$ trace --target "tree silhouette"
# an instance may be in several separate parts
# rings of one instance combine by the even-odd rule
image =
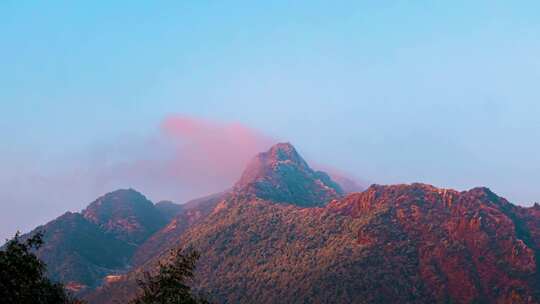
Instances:
[[[149,272],[145,272],[142,279],[137,281],[141,291],[138,297],[130,302],[130,304],[204,304],[209,302],[201,297],[193,295],[188,284],[194,277],[195,263],[201,255],[196,251],[191,251],[183,254],[182,249],[172,249],[170,255],[168,262],[159,264],[159,269],[157,273],[153,275]]]
[[[43,233],[39,232],[22,242],[18,233],[4,245],[4,249],[0,251],[0,302],[5,303],[32,304],[52,304],[83,303],[75,299],[71,298],[64,288],[63,284],[51,282],[45,275],[46,265],[32,251],[39,249],[43,243]]]

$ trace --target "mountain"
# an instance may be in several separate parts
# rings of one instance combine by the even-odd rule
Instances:
[[[105,233],[100,227],[84,218],[81,214],[69,212],[42,226],[38,227],[30,235],[38,231],[44,231],[44,244],[36,254],[47,264],[48,276],[54,280],[66,283],[68,288],[76,292],[86,288],[96,286],[107,274],[124,269],[135,249],[134,246],[116,238],[112,235]]]
[[[29,233],[26,237],[38,231],[43,231],[45,244],[36,254],[48,265],[48,276],[54,280],[66,283],[68,288],[75,292],[85,291],[99,285],[110,273],[122,273],[129,269],[133,255],[140,244],[166,224],[166,220],[154,205],[138,192],[131,189],[126,190],[119,190],[106,194],[90,204],[87,208],[80,213],[67,213]]]
[[[176,245],[188,248],[197,248],[202,254],[198,267],[195,288],[209,294],[217,303],[252,303],[254,298],[263,303],[538,303],[540,288],[537,261],[539,249],[540,206],[524,208],[513,205],[484,187],[462,192],[420,184],[386,186],[375,185],[361,193],[356,193],[319,208],[307,208],[237,195],[230,196],[219,203],[208,216],[185,231]],[[117,282],[102,287],[88,299],[93,303],[110,303],[115,299],[124,300],[133,295],[135,279],[143,269],[150,269],[162,258],[158,255],[144,266],[124,276]]]
[[[137,249],[133,259],[135,265],[140,265],[170,248],[171,244],[176,244],[185,231],[208,216],[221,201],[233,196],[252,197],[258,197],[277,202],[305,206],[314,206],[323,205],[334,199],[343,195],[341,187],[337,184],[325,173],[321,171],[313,171],[290,143],[278,143],[265,152],[257,155],[247,166],[240,179],[235,185],[233,189],[192,200],[182,205],[182,210],[166,226],[151,237]]]
[[[267,151],[256,156],[247,166],[240,179],[231,190],[214,194],[182,204],[183,209],[162,229],[149,238],[146,242],[137,248],[133,258],[134,265],[138,266],[130,274],[126,275],[120,280],[111,284],[107,284],[102,288],[88,297],[91,302],[98,303],[107,302],[109,298],[116,298],[110,294],[117,294],[119,298],[132,296],[135,286],[136,274],[158,263],[160,256],[180,244],[186,231],[203,224],[209,217],[223,208],[232,201],[246,201],[263,198],[271,202],[287,207],[301,206],[308,207],[322,206],[334,199],[341,197],[343,193],[339,185],[334,182],[326,173],[312,170],[292,145],[288,143],[281,143],[273,146]],[[107,288],[112,285],[113,289]]]
[[[344,196],[342,188],[325,173],[313,170],[289,143],[281,143],[255,157],[231,190],[211,195],[180,205],[165,203],[154,205],[132,189],[113,192],[98,199],[80,214],[69,213],[44,226],[49,231],[46,260],[53,262],[52,274],[65,281],[81,282],[83,272],[91,278],[83,284],[90,286],[84,298],[91,304],[125,303],[137,293],[137,281],[144,271],[154,271],[170,249],[179,247],[196,249],[201,252],[193,288],[206,294],[216,303],[394,303],[540,303],[540,274],[537,261],[540,257],[540,204],[525,208],[514,205],[486,188],[476,188],[462,192],[423,184],[397,185],[373,185],[363,191]]]
[[[136,278],[145,270],[153,270],[168,248],[179,246],[194,248],[202,252],[195,288],[207,293],[218,303],[250,303],[255,299],[262,303],[434,303],[535,303],[539,301],[540,283],[536,262],[540,246],[540,206],[525,208],[514,206],[485,187],[462,192],[420,184],[384,186],[375,185],[362,192],[340,198],[340,191],[313,171],[290,144],[279,144],[254,159],[230,193],[218,199],[195,221],[174,232],[164,247],[148,256],[145,262],[113,283],[104,285],[87,298],[91,303],[111,303],[114,299],[125,300],[134,295]],[[178,227],[179,217],[173,225]]]
[[[314,171],[298,153],[294,147],[289,143],[280,143],[275,145],[268,151],[257,155],[249,164],[243,173],[240,179],[235,185],[233,191],[239,194],[263,199],[276,202],[288,203],[306,207],[321,206],[333,199],[340,198],[344,193],[340,186],[336,183],[325,173],[321,171]]]
[[[139,244],[166,224],[166,219],[151,201],[138,192],[132,189],[122,189],[106,194],[90,204],[82,213],[85,218],[99,226],[106,232],[113,235],[117,238],[130,243]]]
[[[367,214],[375,215],[369,222],[358,229],[357,242],[365,247],[371,256],[365,270],[373,274],[366,278],[372,281],[367,285],[379,291],[382,296],[375,297],[376,291],[365,294],[375,300],[386,301],[399,298],[408,301],[420,302],[487,303],[539,303],[540,284],[536,262],[539,251],[538,243],[540,235],[534,234],[532,223],[540,223],[540,217],[529,209],[515,206],[486,188],[477,188],[463,192],[437,188],[428,185],[414,184],[413,185],[373,186],[363,193],[353,195],[340,202],[335,202],[327,207],[335,212],[357,218]],[[382,282],[382,289],[376,286]],[[385,283],[387,276],[392,279]]]

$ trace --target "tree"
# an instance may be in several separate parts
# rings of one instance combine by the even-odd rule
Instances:
[[[157,274],[152,275],[148,272],[143,273],[143,279],[137,281],[141,291],[138,297],[130,302],[132,304],[203,304],[209,302],[202,298],[192,294],[190,286],[186,284],[193,279],[194,275],[195,265],[200,255],[197,251],[191,251],[187,253],[183,253],[182,249],[171,249],[169,260],[165,263],[160,262]]]
[[[32,251],[40,248],[43,243],[43,233],[39,232],[29,238],[25,242],[21,241],[18,233],[4,245],[4,249],[0,251],[0,301],[3,303],[34,304],[52,304],[83,303],[74,299],[67,293],[62,284],[52,282],[45,276],[46,266]]]

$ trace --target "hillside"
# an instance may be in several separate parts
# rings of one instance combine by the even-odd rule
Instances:
[[[130,268],[132,257],[139,244],[166,224],[166,221],[152,203],[136,190],[118,190],[107,194],[94,201],[84,210],[80,213],[73,213],[69,212],[46,224],[37,228],[27,235],[33,234],[37,231],[43,231],[45,244],[36,254],[48,265],[48,276],[54,280],[64,282],[70,290],[77,293],[87,291],[101,284],[108,274],[125,272]]]
[[[165,225],[167,221],[160,211],[154,206],[155,205],[140,193],[132,189],[126,190],[118,190],[107,194],[99,198],[89,205],[86,209],[82,211],[82,215],[89,221],[94,223],[102,228],[105,232],[114,236],[124,241],[135,244],[140,244],[155,232]]]

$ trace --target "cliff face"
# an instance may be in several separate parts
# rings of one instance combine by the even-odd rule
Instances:
[[[340,202],[334,202],[329,208],[341,214],[358,217],[366,213],[379,213],[379,215],[358,231],[358,243],[364,246],[371,251],[379,251],[387,264],[402,259],[410,264],[418,281],[424,288],[426,295],[433,299],[461,303],[481,302],[488,303],[533,303],[538,301],[539,284],[536,257],[538,253],[538,237],[521,217],[526,217],[530,223],[540,221],[538,215],[528,209],[517,207],[496,195],[486,188],[478,188],[463,192],[441,189],[426,185],[415,184],[392,186],[372,186],[364,193],[353,195]],[[406,253],[412,254],[409,258]]]

